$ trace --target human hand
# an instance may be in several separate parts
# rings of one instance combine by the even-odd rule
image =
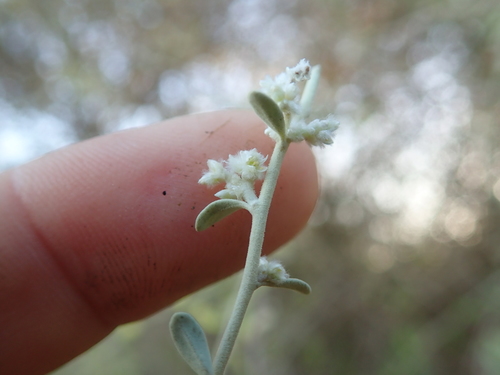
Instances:
[[[273,143],[265,134],[262,122],[252,112],[231,110],[175,118],[153,126],[116,133],[73,145],[0,175],[0,374],[43,374],[63,364],[101,340],[118,325],[145,317],[202,287],[234,273],[243,266],[251,217],[243,210],[220,222],[213,229],[200,233],[194,231],[194,221],[200,210],[213,200],[213,192],[197,184],[208,158],[222,159],[239,150],[256,148],[264,154],[272,152]],[[294,236],[305,224],[314,206],[318,192],[314,159],[308,147],[304,143],[292,145],[285,159],[271,209],[263,252],[269,253]]]

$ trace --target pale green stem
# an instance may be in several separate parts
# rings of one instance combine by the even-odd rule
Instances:
[[[261,254],[268,214],[270,206],[283,160],[289,145],[289,142],[278,142],[275,147],[265,177],[258,200],[252,206],[252,224],[249,242],[249,246],[245,266],[241,283],[236,300],[234,309],[230,318],[214,360],[214,369],[215,375],[223,375],[233,348],[252,295],[257,287],[258,268]]]

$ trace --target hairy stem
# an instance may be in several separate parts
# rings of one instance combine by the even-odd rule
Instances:
[[[275,147],[265,177],[258,200],[252,206],[252,225],[247,256],[241,284],[237,295],[234,309],[230,318],[214,360],[214,367],[215,375],[223,375],[224,371],[226,367],[246,311],[253,293],[257,287],[258,268],[262,249],[268,214],[270,206],[283,160],[289,145],[289,142],[278,142]]]

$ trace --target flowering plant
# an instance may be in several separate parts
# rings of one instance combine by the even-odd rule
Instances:
[[[207,160],[208,169],[199,180],[200,184],[211,186],[225,184],[224,188],[215,194],[219,199],[211,203],[201,211],[196,220],[195,227],[197,231],[204,230],[225,217],[240,209],[246,209],[252,216],[252,224],[248,251],[242,280],[233,311],[213,361],[211,357],[203,330],[192,316],[186,313],[177,313],[173,315],[170,324],[171,333],[177,348],[185,360],[198,375],[223,375],[253,292],[261,286],[269,286],[286,288],[309,294],[311,289],[307,283],[299,279],[291,278],[280,263],[261,256],[262,247],[269,209],[283,159],[290,143],[305,141],[310,145],[322,147],[333,143],[333,136],[339,124],[331,115],[322,120],[317,119],[307,122],[311,104],[317,87],[320,73],[320,66],[311,67],[308,61],[302,59],[298,64],[273,78],[268,76],[260,82],[262,91],[250,93],[249,100],[254,110],[267,125],[265,132],[277,143],[267,166],[266,162],[268,157],[261,154],[255,149],[241,151],[224,161]],[[264,180],[259,195],[255,190],[256,180]],[[301,81],[307,81],[301,96],[299,85]]]

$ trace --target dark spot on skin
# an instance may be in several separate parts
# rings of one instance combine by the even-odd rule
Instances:
[[[193,205],[191,209],[193,210],[197,207],[194,206]]]
[[[211,131],[205,131],[205,134],[208,134],[208,136],[203,142],[210,138],[214,133],[223,128],[226,124],[230,122],[230,120],[228,120],[226,121],[220,125],[215,129]]]
[[[166,191],[164,191],[161,193],[165,196],[166,195]]]
[[[99,290],[99,287],[97,282],[98,280],[98,276],[95,274],[90,272],[86,274],[86,277],[84,283],[90,288],[91,288],[95,290]]]

